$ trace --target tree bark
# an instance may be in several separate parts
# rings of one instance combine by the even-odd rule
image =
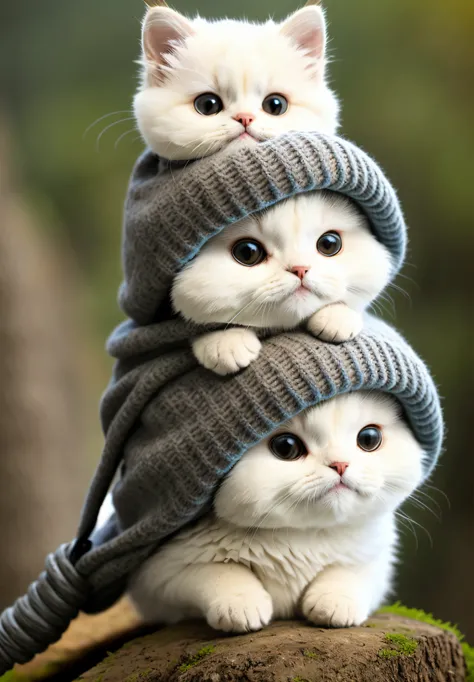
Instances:
[[[86,454],[86,440],[83,426],[84,402],[81,392],[82,371],[78,349],[74,300],[70,268],[42,236],[24,205],[11,172],[5,127],[0,124],[0,544],[3,550],[0,565],[0,611],[26,591],[30,582],[42,571],[46,555],[60,544],[73,538],[89,476]]]
[[[414,681],[461,682],[466,679],[465,663],[460,643],[454,635],[430,625],[385,614],[374,616],[362,627],[347,629],[319,629],[302,622],[277,622],[260,632],[239,636],[227,636],[213,631],[203,624],[196,623],[167,628],[131,641],[90,670],[77,678],[82,681],[121,682],[229,682],[237,681],[258,682],[368,682]]]

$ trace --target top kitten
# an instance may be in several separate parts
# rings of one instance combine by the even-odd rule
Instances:
[[[180,161],[202,158],[223,149],[232,150],[243,144],[253,144],[290,131],[318,131],[331,134],[337,131],[339,108],[337,99],[326,83],[326,26],[322,8],[310,5],[295,12],[279,25],[271,20],[262,25],[233,20],[209,21],[199,18],[190,20],[168,7],[153,7],[147,12],[143,26],[142,53],[143,75],[141,87],[135,98],[134,109],[140,132],[150,148],[165,159]]]

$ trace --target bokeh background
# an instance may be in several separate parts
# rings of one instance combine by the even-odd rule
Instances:
[[[41,568],[45,553],[73,536],[82,498],[101,449],[97,404],[110,375],[111,363],[104,350],[105,339],[121,318],[115,297],[120,280],[121,211],[129,173],[142,147],[129,107],[136,82],[140,21],[145,6],[138,0],[24,0],[20,2],[0,2],[0,414],[0,608],[22,593]],[[409,261],[384,307],[384,316],[396,324],[430,365],[443,396],[448,432],[444,457],[432,480],[404,510],[403,541],[397,596],[404,603],[431,611],[441,619],[455,621],[474,643],[474,461],[472,439],[474,226],[472,220],[474,133],[474,3],[470,0],[326,0],[331,38],[332,80],[343,101],[343,133],[377,158],[399,190],[410,228]],[[174,7],[184,12],[264,19],[270,14],[279,19],[297,7],[295,0],[242,0],[238,3],[203,0],[176,0]]]

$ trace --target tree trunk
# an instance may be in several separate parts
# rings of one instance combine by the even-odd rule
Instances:
[[[89,472],[86,456],[86,440],[83,434],[84,402],[80,391],[82,371],[75,329],[76,319],[70,285],[72,279],[68,267],[40,235],[22,202],[10,172],[5,128],[0,124],[0,545],[3,551],[0,566],[0,610],[26,591],[29,584],[43,568],[46,554],[74,536]]]
[[[241,636],[227,636],[217,633],[200,623],[188,624],[162,630],[133,640],[77,679],[93,682],[229,682],[237,681],[258,682],[368,682],[414,681],[461,682],[466,679],[465,663],[460,643],[453,634],[424,623],[385,614],[374,616],[363,627],[347,629],[320,629],[301,622],[278,622],[260,632]]]

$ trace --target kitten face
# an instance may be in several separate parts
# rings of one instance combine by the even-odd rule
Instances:
[[[339,397],[306,411],[280,428],[275,434],[247,452],[231,472],[217,493],[215,504],[216,513],[221,518],[242,527],[283,528],[322,528],[353,522],[368,516],[392,511],[421,484],[423,452],[408,426],[400,417],[400,409],[395,400],[382,394],[362,392]],[[286,459],[275,455],[272,450],[285,455]],[[292,442],[284,434],[292,434]],[[296,448],[293,441],[301,443]],[[300,449],[303,455],[296,457]]]
[[[261,25],[229,20],[209,22],[199,18],[190,21],[169,8],[152,8],[145,18],[143,33],[143,53],[144,75],[142,86],[135,99],[134,106],[139,128],[147,144],[162,157],[175,160],[201,158],[224,148],[233,149],[242,144],[252,144],[292,130],[333,133],[337,129],[338,105],[336,98],[325,83],[325,24],[321,7],[311,6],[298,11],[280,25],[271,22]]]
[[[371,234],[366,220],[349,201],[337,195],[323,192],[313,192],[281,203],[266,212],[235,224],[209,240],[196,257],[177,276],[172,289],[172,299],[175,310],[196,323],[227,323],[268,328],[294,328],[324,306],[337,302],[345,303],[356,310],[363,310],[388,283],[390,274],[390,258],[387,250]],[[250,266],[244,263],[256,258],[259,254],[266,254],[262,261]]]

